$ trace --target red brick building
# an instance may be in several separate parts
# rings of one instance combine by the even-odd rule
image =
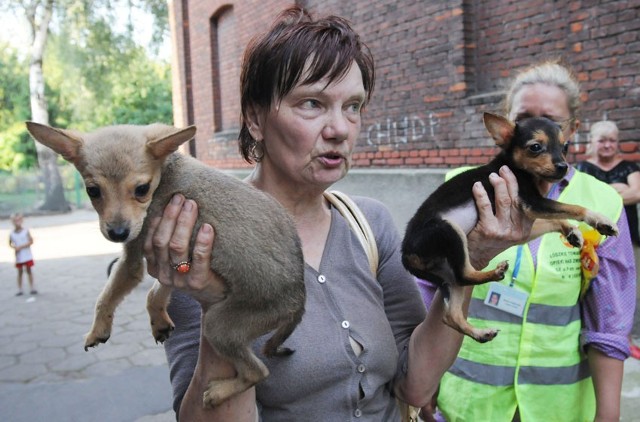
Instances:
[[[486,162],[495,151],[482,125],[482,111],[501,111],[500,102],[509,78],[520,68],[535,60],[559,56],[572,64],[582,84],[584,105],[581,115],[583,124],[576,140],[579,144],[571,149],[571,161],[581,159],[590,124],[604,118],[616,121],[621,131],[621,144],[628,159],[640,161],[636,146],[640,138],[640,0],[561,1],[461,0],[434,1],[388,0],[349,1],[339,0],[295,1],[315,14],[337,14],[349,19],[373,52],[377,71],[376,91],[366,112],[354,159],[355,168],[439,168]],[[176,46],[174,60],[174,113],[176,125],[197,124],[198,132],[192,151],[200,159],[218,168],[245,168],[237,149],[236,141],[239,128],[239,67],[244,47],[253,35],[264,30],[278,12],[295,2],[278,0],[173,0],[170,4],[173,39]]]

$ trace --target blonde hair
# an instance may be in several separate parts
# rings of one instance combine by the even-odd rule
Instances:
[[[577,119],[581,104],[580,95],[580,86],[576,76],[569,66],[564,64],[558,59],[549,60],[530,66],[519,73],[512,82],[505,98],[504,107],[506,115],[510,115],[513,104],[513,100],[515,96],[524,86],[539,83],[557,87],[564,91],[567,97],[567,104],[570,114],[572,120]]]
[[[606,120],[597,122],[591,125],[589,134],[590,138],[590,142],[588,144],[586,153],[592,156],[596,154],[596,150],[595,145],[600,139],[603,134],[613,134],[618,142],[619,130],[615,122]]]

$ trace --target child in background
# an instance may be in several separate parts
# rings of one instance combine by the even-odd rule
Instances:
[[[33,295],[38,294],[34,287],[34,282],[31,268],[34,264],[31,248],[33,241],[29,230],[23,227],[24,216],[20,213],[14,213],[11,217],[14,228],[9,237],[9,245],[15,250],[16,264],[15,264],[18,271],[17,280],[18,291],[15,296],[23,296],[22,281],[24,268],[28,277],[30,292]]]

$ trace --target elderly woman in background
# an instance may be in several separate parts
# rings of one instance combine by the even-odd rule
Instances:
[[[638,226],[638,215],[636,205],[640,200],[640,169],[636,163],[622,159],[619,149],[619,131],[617,125],[612,121],[599,121],[592,125],[590,131],[590,141],[588,149],[589,159],[579,164],[578,169],[593,176],[602,181],[611,185],[622,197],[628,221],[630,234],[633,242],[636,247],[640,246],[640,238]]]

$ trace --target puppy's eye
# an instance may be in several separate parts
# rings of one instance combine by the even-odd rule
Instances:
[[[87,186],[86,189],[87,194],[90,198],[95,199],[99,198],[101,195],[100,188],[96,186]]]
[[[563,154],[565,154],[565,156],[568,152],[570,144],[570,142],[566,142],[563,146],[563,150],[562,148]]]
[[[145,183],[147,184],[140,185],[135,188],[135,192],[134,192],[136,197],[142,197],[146,196],[149,191],[150,187],[149,183]]]
[[[541,144],[537,143],[535,143],[528,146],[528,150],[533,153],[537,153],[535,154],[542,152],[543,148]]]

